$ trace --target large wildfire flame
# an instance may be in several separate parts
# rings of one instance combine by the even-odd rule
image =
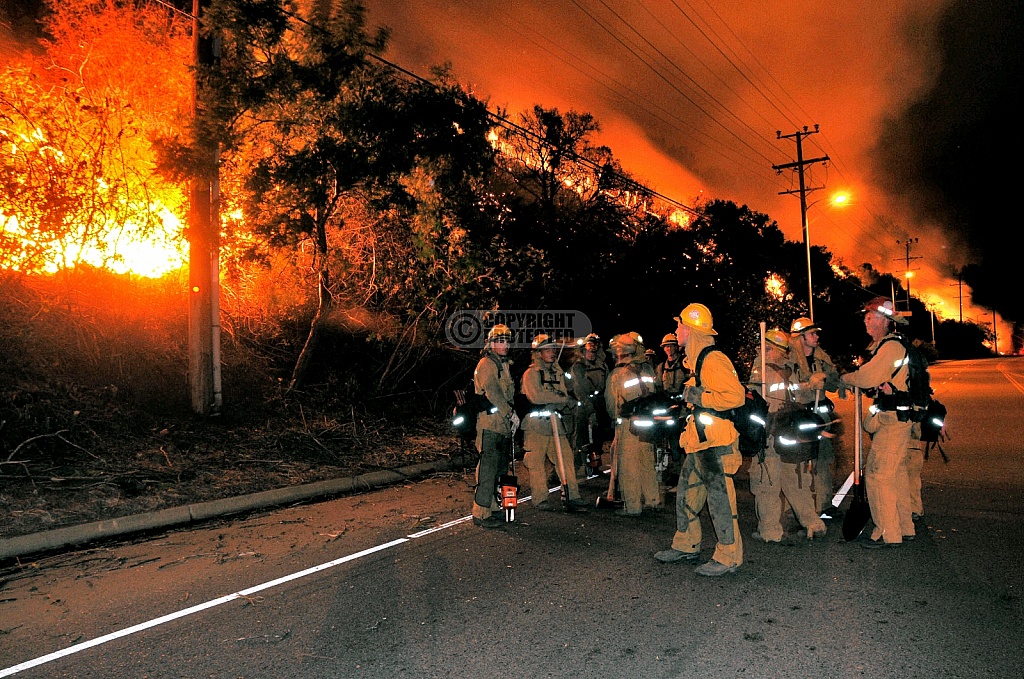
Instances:
[[[42,271],[51,274],[78,264],[84,264],[106,269],[119,274],[133,274],[151,278],[159,278],[181,269],[186,265],[187,247],[180,239],[181,221],[165,207],[154,206],[164,225],[162,232],[144,238],[132,234],[132,224],[126,224],[120,234],[101,246],[90,244],[71,243],[59,253],[54,253],[40,267]],[[19,236],[24,234],[14,217],[8,218],[0,212],[0,222],[4,222],[4,229],[9,235]],[[18,270],[22,268],[16,258],[7,264],[11,269]]]
[[[191,23],[167,6],[112,3],[89,0],[49,0],[49,11],[34,15],[45,41],[32,38],[32,30],[11,33],[0,10],[0,222],[0,268],[44,275],[84,264],[118,273],[158,278],[185,267],[188,244],[182,239],[181,190],[155,174],[152,138],[174,134],[190,99]],[[140,53],[146,53],[144,69],[137,60]]]
[[[159,278],[184,268],[187,258],[187,245],[180,239],[181,221],[165,207],[152,206],[160,216],[164,226],[161,232],[144,238],[132,234],[132,224],[126,224],[121,233],[102,245],[74,243],[67,245],[61,252],[52,254],[39,268],[46,273],[56,273],[62,269],[84,264],[106,269],[119,274],[133,274],[151,278]],[[0,212],[0,222],[4,222],[4,230],[10,235],[19,236],[24,234],[15,217],[8,218]],[[13,271],[22,269],[21,263],[15,258],[7,264]]]
[[[53,145],[38,128],[27,134],[8,127],[0,127],[0,137],[9,141],[9,161],[3,178],[11,183],[12,193],[23,194],[30,206],[24,206],[28,221],[22,222],[17,215],[0,212],[0,221],[3,225],[3,248],[0,266],[17,271],[52,273],[81,264],[107,269],[115,273],[158,278],[185,266],[186,248],[181,236],[182,224],[177,215],[158,198],[145,205],[129,199],[124,192],[109,196],[113,202],[103,202],[112,189],[102,177],[94,177],[92,191],[69,191],[67,184],[81,183],[86,175],[77,174],[72,167],[85,165],[90,158],[88,153],[73,159]],[[90,193],[105,199],[75,203]],[[65,213],[60,207],[64,202],[78,205],[78,213],[73,208]],[[55,210],[56,215],[40,216],[41,211]],[[12,195],[10,207],[17,205],[18,195]],[[116,213],[117,217],[106,215],[105,207]]]
[[[83,247],[73,246],[68,248],[68,255],[71,260],[105,268],[120,274],[134,274],[151,278],[158,278],[183,268],[187,261],[187,245],[181,238],[182,225],[180,219],[166,207],[158,202],[150,206],[150,210],[159,216],[162,226],[157,232],[145,238],[138,236],[135,225],[128,223],[102,247],[88,246]],[[46,270],[54,273],[57,268],[57,263],[49,263]]]

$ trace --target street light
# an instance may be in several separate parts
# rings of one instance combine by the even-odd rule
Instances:
[[[944,301],[940,299],[941,300],[926,302],[926,307],[931,316],[931,338],[933,346],[937,349],[936,330],[935,325],[936,309],[940,306],[944,305]]]
[[[801,211],[803,230],[803,237],[806,253],[808,280],[808,313],[810,320],[814,320],[812,275],[808,209],[823,199],[818,199],[808,204],[806,203],[805,194],[801,191]],[[837,192],[830,197],[829,202],[837,206],[841,206],[847,203],[849,199],[849,195],[843,192]]]

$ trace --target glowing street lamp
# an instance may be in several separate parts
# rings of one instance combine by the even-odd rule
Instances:
[[[810,319],[814,321],[812,274],[808,211],[811,207],[823,199],[818,199],[808,204],[803,200],[803,194],[801,194],[801,213],[803,225],[803,238],[806,252],[808,279],[808,314]],[[841,206],[847,204],[849,200],[849,194],[842,192],[838,192],[829,197],[829,202],[837,206]]]

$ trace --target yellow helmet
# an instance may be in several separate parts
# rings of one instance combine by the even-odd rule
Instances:
[[[678,347],[678,341],[676,336],[673,332],[665,335],[662,340],[660,346],[664,347],[667,345],[674,345]]]
[[[634,332],[630,332],[614,336],[608,345],[614,350],[621,349],[623,353],[635,355],[644,351],[641,335]]]
[[[601,339],[597,334],[592,332],[584,337],[577,340],[577,346],[584,347],[588,344],[592,343],[596,344],[599,349],[601,346]]]
[[[780,329],[774,328],[766,331],[765,338],[766,342],[782,350],[788,350],[789,346],[789,335]]]
[[[551,339],[550,335],[543,333],[535,335],[531,345],[533,350],[538,350],[550,348],[558,348],[558,343]]]
[[[819,327],[815,325],[811,319],[806,317],[802,317],[793,321],[791,328],[791,333],[795,334],[813,331],[820,331]]]
[[[487,336],[487,342],[503,341],[511,341],[512,336],[512,332],[509,327],[503,324],[497,324],[492,327]]]
[[[710,310],[704,305],[697,303],[692,303],[683,309],[679,316],[673,318],[674,320],[699,332],[708,335],[717,335],[713,328],[713,322]]]

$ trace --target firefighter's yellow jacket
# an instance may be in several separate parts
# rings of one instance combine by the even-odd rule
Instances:
[[[735,445],[739,436],[732,422],[728,419],[715,415],[715,411],[727,411],[742,405],[745,399],[745,392],[731,361],[723,352],[715,350],[708,353],[701,368],[700,383],[704,390],[699,407],[691,410],[686,419],[686,427],[680,437],[680,445],[688,454],[713,447]],[[715,344],[713,337],[692,331],[685,347],[684,364],[691,372],[695,371],[697,358],[704,347]],[[696,378],[692,377],[686,384],[692,386],[696,385]]]

